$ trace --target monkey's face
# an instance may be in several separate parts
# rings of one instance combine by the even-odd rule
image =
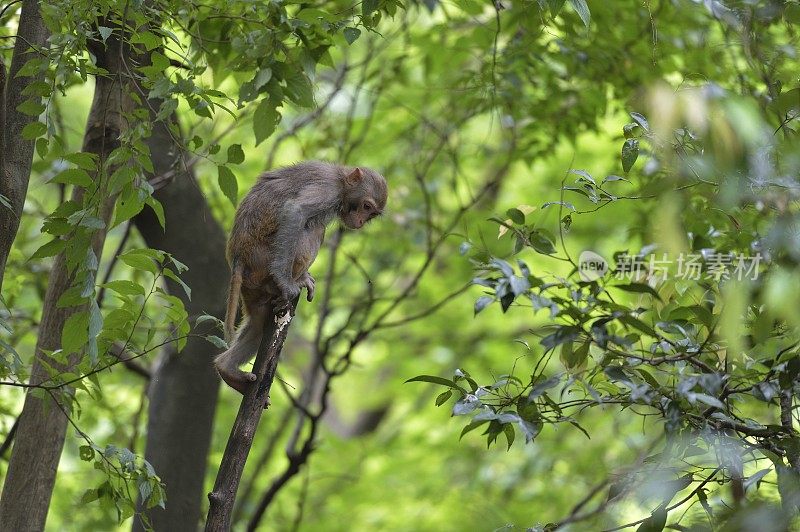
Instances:
[[[382,213],[387,201],[387,186],[383,176],[369,169],[356,168],[345,180],[345,202],[346,208],[341,217],[344,225],[351,229],[360,229],[369,221]]]
[[[375,202],[372,198],[368,197],[357,203],[351,204],[347,212],[342,216],[342,220],[345,226],[350,229],[360,229],[369,221],[381,213]]]

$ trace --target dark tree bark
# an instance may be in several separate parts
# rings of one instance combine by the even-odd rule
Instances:
[[[230,530],[236,495],[243,471],[261,416],[269,401],[269,394],[285,338],[289,328],[297,300],[291,305],[291,310],[282,316],[274,316],[270,310],[267,314],[262,340],[257,353],[253,370],[257,378],[244,395],[221,461],[213,490],[208,496],[210,503],[205,532],[226,532]]]
[[[63,447],[68,420],[60,405],[51,396],[40,399],[28,393],[21,415],[0,502],[0,521],[4,530],[24,531],[44,529],[60,456]],[[113,75],[97,78],[94,97],[84,138],[83,151],[97,154],[102,162],[118,146],[120,134],[128,127],[123,113],[131,110],[130,88],[120,84],[119,77],[112,74],[120,72],[122,59],[126,58],[127,52],[116,34],[107,38],[106,45],[97,55],[98,62]],[[85,306],[58,308],[57,301],[71,285],[71,278],[67,271],[64,252],[56,257],[48,283],[30,380],[31,385],[40,383],[49,378],[43,364],[43,351],[53,351],[60,348],[62,328],[70,315],[85,309]],[[91,245],[99,261],[106,235],[105,230],[98,230],[93,235]],[[99,217],[108,225],[114,204],[115,197],[107,197],[100,208]],[[75,187],[72,198],[81,203],[85,189]],[[78,359],[73,356],[65,369]]]
[[[35,142],[22,139],[21,130],[32,121],[31,117],[17,111],[17,106],[30,97],[22,96],[22,90],[30,83],[42,79],[42,74],[35,77],[16,77],[20,69],[29,59],[36,57],[37,52],[31,51],[31,47],[40,47],[44,45],[49,35],[41,17],[38,0],[24,0],[22,6],[17,35],[9,74],[0,79],[2,100],[0,104],[0,194],[10,199],[11,209],[0,205],[0,287],[2,287],[5,268],[11,247],[19,227],[28,186]]]
[[[156,508],[146,511],[156,531],[196,531],[202,516],[201,508],[203,487],[220,379],[213,368],[212,359],[220,350],[209,342],[198,338],[190,338],[183,352],[179,354],[169,347],[154,371],[149,390],[149,412],[145,455],[166,485],[167,502],[165,509]],[[135,224],[148,246],[168,252],[189,267],[181,277],[192,289],[192,299],[188,300],[182,288],[171,282],[167,287],[170,293],[182,299],[191,318],[206,313],[223,317],[229,271],[225,258],[225,234],[214,218],[190,170],[181,164],[180,151],[165,124],[157,123],[148,142],[156,175],[161,176],[175,172],[172,181],[153,195],[164,207],[166,228],[162,229],[153,211],[148,208],[135,218]],[[134,520],[133,531],[143,530],[142,522]],[[158,109],[160,102],[151,100],[152,107]]]

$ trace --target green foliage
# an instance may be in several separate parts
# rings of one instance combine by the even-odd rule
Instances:
[[[61,332],[60,349],[43,354],[50,379],[30,394],[56,396],[80,429],[138,449],[143,443],[138,377],[121,370],[121,360],[145,362],[164,344],[181,349],[194,333],[223,349],[227,344],[206,327],[221,327],[218,319],[201,315],[192,326],[181,299],[163,289],[167,278],[191,297],[184,266],[176,258],[122,235],[134,217],[150,208],[164,227],[169,217],[152,193],[173,176],[156,176],[146,140],[156,124],[165,123],[183,151],[172,156],[174,168],[191,167],[217,218],[228,228],[239,196],[264,168],[311,157],[372,166],[385,173],[391,186],[388,214],[357,236],[330,233],[313,272],[329,295],[301,307],[291,332],[305,341],[280,361],[286,390],[276,393],[252,452],[252,491],[240,506],[239,527],[289,458],[267,454],[309,434],[306,412],[290,410],[306,392],[307,365],[321,353],[332,390],[305,474],[280,493],[267,516],[270,528],[406,530],[410,514],[419,530],[495,529],[508,523],[543,530],[561,521],[578,529],[603,529],[634,521],[641,531],[704,523],[734,528],[755,516],[779,529],[791,519],[774,505],[796,499],[797,431],[781,417],[797,395],[799,274],[797,118],[800,111],[795,30],[796,2],[626,3],[604,5],[578,0],[516,2],[368,0],[360,3],[332,2],[118,3],[55,0],[41,5],[52,36],[47,47],[24,65],[22,74],[44,72],[44,81],[28,85],[18,110],[31,118],[22,138],[35,141],[37,157],[23,224],[9,263],[0,312],[0,376],[8,385],[26,383],[52,257],[62,256],[73,282],[58,304],[74,311]],[[122,447],[96,445],[82,435],[64,454],[93,462],[97,475],[88,483],[60,472],[50,525],[104,530],[132,515],[139,496],[148,506],[164,504],[164,487],[147,463]],[[91,50],[121,37],[133,48],[128,72],[137,84],[118,145],[104,160],[80,149],[90,77],[108,75]],[[223,391],[210,462],[215,463],[238,403]],[[709,276],[684,278],[673,265],[650,273],[664,255],[692,255]],[[342,435],[350,419],[383,406],[388,412],[371,435]],[[736,279],[726,254],[761,255],[755,278]],[[609,270],[588,280],[580,252],[589,249],[608,259]],[[4,432],[22,405],[22,393],[0,402]],[[110,243],[102,257],[91,248],[92,239],[108,230]],[[74,494],[90,486],[83,501],[99,501],[76,514]],[[745,499],[730,499],[738,474]],[[473,301],[457,299],[471,279]],[[110,199],[115,205],[110,218],[102,207]]]
[[[473,282],[485,291],[475,303],[476,314],[497,300],[503,313],[512,309],[548,312],[548,322],[534,331],[540,345],[528,347],[538,360],[528,378],[502,375],[480,385],[461,369],[451,382],[428,376],[416,378],[451,388],[435,401],[438,407],[454,396],[453,415],[471,417],[461,436],[481,426],[488,445],[515,426],[529,443],[548,425],[569,424],[591,437],[578,421],[588,410],[611,406],[662,419],[666,448],[648,459],[668,464],[680,462],[689,476],[703,472],[691,457],[726,448],[716,467],[729,468],[753,450],[760,450],[760,461],[774,461],[775,449],[791,463],[799,440],[791,425],[772,421],[792,414],[784,398],[795,397],[800,368],[795,311],[784,305],[785,297],[795,297],[797,289],[785,280],[799,269],[797,249],[783,228],[800,224],[797,202],[797,168],[795,135],[779,135],[788,122],[775,129],[769,114],[748,100],[709,89],[676,96],[660,93],[657,105],[675,108],[674,116],[657,116],[652,125],[641,113],[630,113],[635,122],[623,127],[622,167],[627,175],[640,155],[640,141],[649,145],[643,171],[627,186],[629,193],[611,191],[621,179],[608,177],[601,182],[583,170],[571,171],[579,176],[573,186],[562,185],[562,191],[578,194],[595,207],[575,215],[595,219],[599,209],[622,201],[635,202],[643,213],[656,213],[644,228],[657,237],[633,255],[626,250],[615,251],[616,265],[589,277],[582,253],[577,263],[569,251],[569,228],[563,226],[564,201],[546,203],[543,208],[559,206],[559,253],[550,238],[533,237],[539,231],[516,208],[506,212],[511,220],[492,219],[513,241],[513,254],[524,254],[525,249],[559,260],[572,268],[567,275],[530,267],[519,257],[515,266],[499,257],[476,261],[478,275]],[[638,530],[663,530],[674,491],[641,524]],[[773,469],[769,467],[746,478],[745,485],[753,487]],[[556,353],[563,370],[547,376],[550,359]],[[785,296],[770,289],[775,279],[792,296]],[[795,515],[790,511],[776,516],[777,522],[786,523]],[[709,110],[702,118],[687,112],[698,108]],[[686,269],[690,259],[696,261],[696,274]],[[777,189],[784,190],[780,205],[775,205]],[[684,207],[706,216],[683,215]],[[669,252],[680,253],[676,261],[665,260]],[[735,514],[722,517],[719,522],[739,519]],[[469,388],[456,387],[459,380],[467,380]]]
[[[101,471],[106,478],[98,487],[86,490],[81,498],[81,504],[91,503],[98,501],[102,506],[114,509],[120,523],[136,514],[136,500],[138,496],[145,508],[164,507],[166,500],[163,484],[149,463],[129,450],[109,445],[103,448],[90,443],[80,447],[80,457],[83,461],[92,462],[95,469]],[[147,517],[140,513],[139,518],[144,519],[147,524]]]

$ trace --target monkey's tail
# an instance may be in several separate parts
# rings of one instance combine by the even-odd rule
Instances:
[[[234,263],[230,282],[225,320],[225,333],[226,341],[230,345],[233,339],[235,331],[235,323],[238,305],[241,293],[242,279],[242,268],[236,263]]]

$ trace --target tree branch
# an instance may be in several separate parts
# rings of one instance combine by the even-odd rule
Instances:
[[[279,357],[293,316],[297,301],[295,300],[289,311],[281,316],[274,316],[271,310],[267,312],[262,339],[258,351],[253,370],[258,379],[248,389],[243,398],[223,456],[213,490],[208,496],[210,503],[205,532],[226,532],[230,530],[235,499],[242,473],[263,411],[269,404],[269,392],[274,379]]]

